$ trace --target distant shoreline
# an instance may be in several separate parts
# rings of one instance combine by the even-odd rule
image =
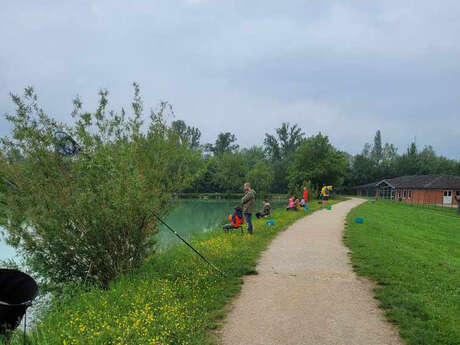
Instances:
[[[176,193],[173,195],[174,199],[205,199],[203,200],[210,199],[216,200],[223,199],[239,199],[243,196],[243,192],[239,193]],[[258,196],[272,200],[287,200],[288,196],[287,194],[282,194],[269,193],[265,194],[259,194]]]

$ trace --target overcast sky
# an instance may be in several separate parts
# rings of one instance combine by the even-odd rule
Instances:
[[[50,114],[64,121],[69,121],[73,96],[80,95],[87,110],[94,110],[98,90],[105,87],[110,91],[111,107],[117,109],[130,103],[133,80],[140,83],[146,108],[154,107],[163,99],[173,104],[177,118],[202,129],[202,142],[214,141],[219,132],[228,131],[235,133],[241,146],[262,144],[265,132],[271,132],[283,122],[298,123],[308,135],[324,132],[338,148],[353,153],[360,152],[365,142],[372,141],[375,131],[381,129],[384,140],[397,144],[401,153],[415,137],[420,148],[431,143],[437,152],[452,158],[460,159],[460,0],[377,1],[277,0],[187,0],[141,1],[131,0],[29,1],[1,1],[0,10],[0,113],[14,111],[8,92],[20,93],[25,86],[33,85],[38,92],[43,108]],[[0,136],[9,133],[8,122],[0,119]]]

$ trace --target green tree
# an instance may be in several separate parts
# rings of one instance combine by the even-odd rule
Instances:
[[[366,143],[361,153],[353,157],[350,162],[350,169],[347,175],[346,185],[359,185],[377,181],[386,178],[390,178],[395,176],[395,163],[398,156],[396,147],[392,144],[386,143],[382,146],[382,136],[380,130],[378,130],[375,135],[373,145]]]
[[[246,173],[244,161],[240,153],[235,153],[225,152],[216,159],[216,170],[213,179],[214,184],[218,186],[221,192],[237,192],[242,190]]]
[[[351,175],[349,185],[358,185],[365,184],[372,181],[375,181],[378,177],[375,176],[375,167],[372,160],[363,154],[358,154],[353,157],[352,163],[352,167],[350,175]]]
[[[377,166],[379,166],[383,159],[383,152],[382,139],[380,130],[378,130],[374,138],[374,143],[371,154],[372,158]]]
[[[270,161],[270,165],[272,166],[274,178],[272,184],[269,188],[271,192],[285,194],[288,190],[288,183],[287,176],[288,168],[291,163],[288,159],[284,160],[280,160]]]
[[[395,175],[393,164],[397,156],[397,149],[393,144],[385,143],[383,150],[383,159],[380,166],[381,170],[379,174],[378,174],[381,179],[386,178],[394,177]]]
[[[208,193],[211,192],[221,192],[222,190],[221,186],[216,185],[214,177],[216,173],[217,169],[217,157],[208,157],[204,159],[203,164],[196,172],[194,180],[191,184],[185,191],[188,192]]]
[[[247,171],[248,170],[252,169],[259,161],[265,160],[265,152],[263,147],[259,146],[253,146],[251,147],[242,149],[240,152],[244,160]]]
[[[23,96],[11,95],[17,112],[5,116],[12,126],[11,137],[1,139],[0,164],[0,173],[18,188],[6,188],[7,217],[0,222],[6,232],[6,240],[22,254],[29,269],[41,277],[43,282],[57,284],[71,281],[90,282],[106,287],[118,275],[139,266],[145,258],[153,253],[157,224],[152,211],[160,215],[166,215],[171,194],[185,187],[189,167],[196,158],[190,154],[187,146],[178,144],[176,133],[165,123],[163,113],[169,110],[167,103],[162,103],[158,112],[151,112],[147,132],[141,132],[142,124],[143,106],[138,85],[134,84],[133,114],[129,117],[123,109],[120,113],[107,111],[108,91],[100,91],[99,104],[95,112],[83,112],[80,98],[74,101],[73,124],[69,125],[58,122],[47,115],[39,106],[37,97],[32,88],[27,88]],[[63,130],[70,134],[78,144],[81,154],[70,157],[57,154],[55,132]],[[23,159],[18,160],[10,159],[19,153]]]
[[[417,158],[417,174],[432,174],[441,172],[439,168],[439,160],[432,146],[426,146],[422,151],[418,153]]]
[[[277,137],[273,135],[266,133],[264,142],[266,150],[269,157],[274,160],[287,158],[288,156],[296,151],[305,135],[297,124],[292,125],[292,126],[288,123],[282,123],[282,126],[276,130]]]
[[[252,187],[260,194],[268,193],[269,188],[273,181],[273,174],[272,170],[266,161],[260,159],[251,169],[247,174],[246,181],[250,182]]]
[[[347,164],[347,158],[345,154],[337,150],[329,141],[328,137],[320,133],[315,136],[310,137],[304,140],[293,156],[293,160],[292,164],[289,168],[289,173],[288,178],[290,191],[294,192],[302,190],[305,181],[310,181],[317,191],[322,184],[335,185],[341,185],[346,174]]]
[[[438,156],[436,161],[437,163],[437,168],[436,173],[441,173],[460,176],[460,172],[459,168],[460,162],[441,156]]]
[[[200,146],[201,131],[198,128],[189,126],[182,120],[177,120],[172,122],[171,127],[174,132],[178,135],[182,143],[187,145],[191,149],[198,149]]]
[[[412,142],[409,146],[406,152],[402,155],[397,157],[395,161],[395,171],[398,176],[412,175],[416,175],[419,171],[418,155],[418,151],[415,142]]]
[[[217,138],[214,145],[212,144],[205,144],[205,151],[212,152],[214,156],[219,156],[225,153],[233,153],[237,151],[239,147],[235,142],[237,140],[235,135],[229,132],[220,133]]]
[[[290,157],[298,148],[304,136],[304,134],[301,129],[297,124],[291,125],[288,123],[282,123],[281,127],[275,130],[276,135],[266,133],[264,141],[265,150],[273,169],[274,176],[273,183],[271,187],[272,191],[280,193],[285,193],[288,187],[287,176],[287,169],[290,163]]]

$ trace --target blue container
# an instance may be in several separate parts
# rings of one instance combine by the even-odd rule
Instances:
[[[310,209],[310,207],[306,205],[304,206],[304,210],[308,212]]]
[[[356,223],[361,224],[363,224],[364,220],[363,218],[356,218],[354,219]]]
[[[275,222],[272,220],[268,221],[267,220],[267,225],[271,226],[275,225]]]

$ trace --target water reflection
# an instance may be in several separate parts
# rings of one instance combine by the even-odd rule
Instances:
[[[166,222],[181,235],[187,238],[194,234],[209,231],[219,226],[222,222],[226,222],[227,216],[233,213],[233,207],[241,202],[238,200],[181,200],[176,202],[173,209],[167,218]],[[162,228],[157,238],[159,247],[162,248],[172,244],[178,243],[178,239],[166,229]],[[273,208],[278,208],[284,206],[285,201],[277,201],[272,203]],[[263,207],[259,199],[256,205],[256,210],[259,210]]]

